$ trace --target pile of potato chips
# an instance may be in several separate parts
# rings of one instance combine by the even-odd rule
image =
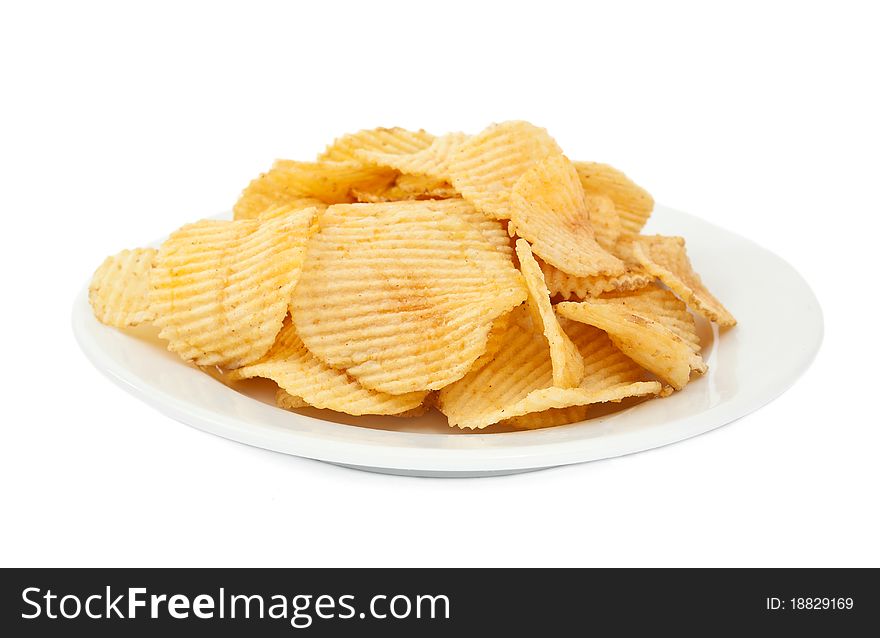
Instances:
[[[313,162],[281,160],[249,184],[234,207],[233,221],[204,220],[178,228],[159,248],[130,249],[108,258],[95,272],[89,295],[97,319],[119,329],[151,321],[172,350],[194,365],[219,367],[230,383],[259,376],[277,382],[277,405],[288,410],[309,406],[354,414],[417,416],[436,406],[454,427],[478,429],[499,423],[527,429],[583,421],[592,405],[636,397],[665,396],[686,386],[693,374],[706,372],[692,311],[724,327],[736,321],[693,272],[682,238],[640,235],[654,205],[650,195],[617,170],[605,164],[570,161],[546,130],[518,120],[493,125],[476,135],[453,133],[441,136],[398,128],[367,130],[340,137]]]

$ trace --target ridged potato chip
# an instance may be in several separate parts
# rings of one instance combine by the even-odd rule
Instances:
[[[291,410],[307,407],[309,407],[308,403],[302,399],[288,393],[283,388],[278,388],[276,392],[276,405],[281,408]],[[386,415],[388,416],[409,418],[423,416],[431,409],[430,396],[428,396],[423,403],[416,407],[402,412]]]
[[[589,219],[590,225],[594,232],[596,242],[607,251],[613,254],[617,243],[623,231],[621,221],[614,204],[610,197],[604,195],[585,193],[585,199],[589,213]]]
[[[429,210],[434,212],[439,216],[455,216],[478,230],[489,243],[512,262],[514,251],[508,232],[502,222],[482,215],[474,206],[465,200],[458,198],[445,200],[432,200],[418,201],[402,200],[395,202],[373,202],[377,204],[389,204],[397,210],[402,211],[408,206],[420,210]],[[346,213],[354,209],[345,206],[336,206],[321,214],[324,225],[329,225],[341,223],[346,219]]]
[[[149,276],[157,251],[151,248],[140,248],[132,250],[124,250],[117,254],[106,259],[94,274],[89,287],[89,301],[96,318],[102,323],[119,328],[133,327],[153,320],[154,313],[149,304]]]
[[[372,191],[359,189],[352,189],[352,194],[359,202],[370,203],[377,203],[393,201],[441,199],[458,198],[458,193],[447,181],[419,175],[400,175],[391,186]]]
[[[500,221],[486,217],[474,208],[472,204],[462,199],[451,199],[431,203],[431,208],[447,215],[455,215],[477,229],[488,242],[499,252],[512,261],[514,251],[505,225]]]
[[[526,398],[530,392],[552,384],[552,365],[546,341],[540,332],[522,327],[519,321],[512,321],[505,332],[502,347],[493,359],[440,391],[438,399],[438,409],[447,416],[450,426],[465,428],[483,428],[503,420],[526,413],[517,414],[508,412],[509,407]]]
[[[684,341],[697,353],[702,349],[693,316],[688,312],[686,304],[677,297],[670,291],[652,284],[638,290],[624,292],[608,293],[592,300],[596,303],[605,303],[621,305],[632,312],[651,319],[660,323],[680,337]]]
[[[633,249],[635,256],[650,273],[658,278],[686,303],[691,308],[709,320],[726,327],[736,325],[736,320],[717,298],[712,295],[702,282],[701,278],[693,269],[686,252],[684,239],[680,237],[668,237],[657,235],[637,238]]]
[[[538,260],[539,265],[544,275],[546,284],[551,295],[560,297],[565,300],[576,298],[581,299],[598,296],[604,293],[637,290],[650,284],[656,279],[640,266],[633,266],[627,263],[625,271],[620,275],[610,276],[598,275],[590,277],[574,277],[545,262]]]
[[[366,389],[345,372],[326,365],[309,351],[298,336],[290,320],[285,322],[270,351],[260,360],[232,371],[226,378],[230,382],[257,377],[271,379],[287,394],[285,406],[303,407],[296,405],[298,399],[313,407],[333,410],[353,415],[374,414],[393,414],[407,411],[419,407],[427,395],[426,391],[393,395]]]
[[[524,429],[537,429],[569,424],[584,421],[588,417],[589,406],[583,405],[577,405],[564,408],[553,408],[539,412],[535,412],[500,421],[498,425],[509,426]]]
[[[275,398],[277,406],[284,409],[292,410],[300,408],[308,407],[308,403],[299,397],[290,394],[280,387],[276,390],[276,394]]]
[[[397,175],[395,171],[353,162],[300,162],[288,160],[277,160],[270,170],[250,182],[233,208],[235,220],[255,218],[268,209],[295,202],[304,198],[314,198],[328,204],[354,201],[351,190],[376,190],[384,188],[391,184]]]
[[[606,164],[574,161],[574,164],[585,192],[589,194],[607,195],[614,203],[624,231],[633,234],[639,233],[652,213],[654,206],[654,201],[650,194],[631,180],[622,172]]]
[[[546,130],[523,121],[511,121],[490,126],[479,134],[468,138],[458,145],[448,165],[452,184],[463,197],[473,203],[478,210],[497,219],[510,219],[509,196],[518,179],[536,164],[550,155],[561,155],[562,151]]]
[[[267,209],[258,214],[256,218],[261,221],[285,216],[293,212],[310,208],[315,208],[319,211],[325,210],[328,205],[320,200],[313,198],[301,198],[276,206]]]
[[[534,413],[554,409],[561,409],[577,406],[587,406],[600,403],[619,402],[627,398],[655,395],[662,391],[662,385],[655,381],[646,381],[646,371],[624,354],[613,344],[606,333],[593,327],[560,318],[560,324],[581,352],[585,366],[585,376],[578,388],[565,389],[550,387],[534,391],[516,409]]]
[[[150,305],[155,314],[155,325],[160,328],[160,337],[169,341],[168,349],[199,365],[234,368],[256,361],[270,349],[288,311],[292,291],[300,274],[306,241],[317,210],[311,207],[263,222],[256,220],[224,221],[206,220],[185,226],[171,235],[160,247],[150,275]]]
[[[661,385],[655,381],[644,381],[645,371],[618,350],[603,331],[567,321],[563,327],[584,358],[585,376],[577,388],[553,388],[552,364],[542,333],[524,328],[522,321],[513,320],[509,326],[502,348],[491,362],[440,391],[437,405],[447,417],[451,426],[474,429],[480,429],[498,422],[544,411],[611,401],[616,402],[631,396],[641,396],[660,393]]]
[[[365,387],[394,394],[442,388],[464,375],[485,349],[492,321],[526,299],[525,283],[509,258],[487,240],[481,230],[449,211],[447,203],[423,201],[330,206],[322,217],[320,231],[309,240],[308,257],[293,296],[292,316],[297,332],[311,352],[333,367],[345,369]]]
[[[394,188],[409,199],[447,199],[459,196],[448,180],[420,175],[400,174],[394,182]]]
[[[415,153],[428,147],[434,141],[435,137],[423,130],[411,131],[399,127],[362,130],[355,133],[348,134],[336,139],[318,158],[319,162],[362,162],[358,154],[365,151],[381,153],[386,155],[397,154],[407,155]]]
[[[435,392],[432,392],[427,395],[419,406],[406,411],[389,415],[390,416],[400,418],[411,418],[423,416],[425,414],[433,408],[435,404]]]
[[[570,274],[578,276],[619,275],[625,271],[624,263],[603,249],[597,242],[590,221],[591,211],[573,165],[563,155],[551,155],[525,172],[515,185],[509,199],[510,224],[516,234],[530,242],[533,252],[543,260]]]
[[[414,152],[405,153],[366,149],[359,149],[354,152],[355,157],[363,162],[392,168],[409,175],[430,177],[439,180],[448,181],[450,177],[450,165],[452,157],[459,147],[468,137],[463,133],[451,133],[434,139],[429,146]]]
[[[492,360],[503,345],[506,332],[512,320],[512,318],[519,308],[496,318],[489,333],[485,350],[470,368],[469,372],[477,370]]]
[[[705,372],[706,367],[699,354],[694,351],[690,345],[661,323],[631,311],[623,305],[597,302],[591,300],[582,302],[563,302],[557,305],[557,312],[568,319],[596,327],[606,332],[615,346],[634,361],[676,389],[681,389],[688,383],[691,371]]]
[[[533,256],[528,243],[522,239],[516,241],[516,251],[529,293],[527,301],[536,330],[541,330],[548,343],[552,366],[553,386],[566,388],[575,387],[581,382],[584,375],[584,361],[577,348],[562,329],[550,303],[550,297],[541,270]]]

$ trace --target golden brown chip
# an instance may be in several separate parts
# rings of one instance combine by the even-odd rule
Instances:
[[[352,162],[363,163],[357,154],[362,151],[376,152],[389,155],[394,154],[412,154],[428,147],[435,140],[434,136],[424,130],[410,131],[399,127],[364,130],[343,136],[337,139],[318,157],[318,161],[329,162]]]
[[[155,314],[155,325],[160,328],[160,337],[169,341],[168,349],[199,365],[233,368],[248,364],[262,357],[271,347],[287,313],[292,291],[300,274],[305,244],[317,209],[309,208],[263,222],[256,220],[225,221],[207,220],[184,226],[169,237],[159,249],[150,277],[150,305]]]
[[[299,397],[290,394],[280,387],[276,391],[276,405],[281,408],[291,410],[307,407],[309,404]]]
[[[431,210],[438,216],[454,216],[464,221],[479,231],[488,242],[513,263],[514,248],[511,244],[507,230],[502,222],[484,216],[465,200],[456,197],[456,199],[440,200],[410,201],[405,200],[394,202],[373,202],[380,206],[374,209],[353,208],[346,206],[335,206],[325,211],[321,215],[322,225],[332,225],[344,222],[348,213],[354,209],[361,213],[365,210],[382,210],[381,205],[389,205],[400,212],[408,209],[417,210]]]
[[[278,217],[282,217],[290,213],[309,208],[315,208],[319,211],[325,210],[328,205],[320,200],[313,198],[301,198],[262,211],[256,218],[262,221]]]
[[[512,321],[508,327],[501,348],[493,359],[440,391],[438,399],[438,408],[447,416],[450,425],[465,428],[481,428],[517,415],[508,412],[508,407],[526,398],[530,392],[552,384],[552,366],[546,341],[541,333],[523,328],[519,322]]]
[[[509,258],[491,244],[480,230],[449,210],[447,203],[425,201],[330,206],[322,218],[320,231],[309,240],[308,257],[293,297],[293,319],[298,333],[311,352],[333,367],[344,368],[365,387],[395,394],[441,388],[464,375],[486,348],[488,335],[495,319],[526,299],[525,284]]]
[[[450,177],[450,168],[451,158],[458,148],[468,137],[463,133],[452,133],[435,138],[429,146],[418,151],[409,153],[391,152],[367,149],[360,149],[355,151],[356,158],[366,163],[392,168],[412,176],[426,176],[437,180],[448,181]]]
[[[563,327],[584,358],[585,376],[577,388],[558,388],[551,385],[553,380],[552,365],[543,335],[534,330],[526,329],[521,321],[513,320],[508,328],[502,348],[491,362],[440,391],[437,405],[447,417],[451,426],[466,428],[483,428],[497,422],[547,410],[612,401],[616,402],[628,397],[659,393],[661,385],[654,381],[643,381],[646,372],[615,348],[604,332],[591,327],[568,322]]]
[[[433,406],[431,402],[431,396],[430,393],[423,402],[418,406],[406,411],[389,415],[390,416],[402,418],[413,418],[422,416],[428,412]]]
[[[686,304],[671,292],[656,285],[652,284],[638,290],[623,292],[607,293],[593,300],[597,303],[607,303],[621,305],[630,311],[658,322],[676,334],[696,352],[700,353],[701,347],[693,316],[688,312]]]
[[[521,121],[512,121],[493,125],[478,134],[467,139],[457,146],[448,165],[452,184],[463,197],[473,203],[481,212],[498,219],[510,219],[509,197],[514,186],[521,176],[536,164],[550,155],[561,155],[562,151],[546,130]]]
[[[447,180],[419,175],[411,175],[403,174],[398,176],[391,190],[400,194],[402,199],[447,199],[459,197],[458,193]]]
[[[626,398],[655,395],[662,391],[662,385],[655,381],[645,381],[646,371],[622,353],[612,342],[606,333],[591,326],[560,318],[560,324],[581,352],[585,367],[585,376],[579,387],[570,389],[546,388],[531,393],[523,408],[537,405],[539,410],[556,409],[579,405],[586,406],[599,403],[619,402]]]
[[[605,195],[611,198],[619,215],[623,230],[629,233],[636,234],[641,231],[654,208],[654,201],[650,194],[631,180],[622,172],[606,164],[591,162],[576,162],[574,164],[585,192],[589,194]]]
[[[458,194],[447,181],[418,175],[399,175],[392,185],[374,191],[357,189],[352,189],[352,194],[359,202],[370,203],[377,203],[393,201],[441,199],[458,198]]]
[[[314,198],[328,204],[354,201],[351,190],[379,190],[391,184],[397,175],[395,171],[353,162],[299,162],[288,160],[277,160],[269,171],[254,179],[243,192],[234,208],[234,219],[254,219],[268,209],[295,202],[304,198]]]
[[[586,419],[590,407],[582,404],[563,408],[553,408],[539,412],[535,412],[512,418],[499,422],[500,425],[514,427],[522,429],[535,429],[551,427],[579,422]]]
[[[681,389],[688,383],[691,371],[705,372],[706,367],[699,354],[694,351],[690,345],[661,323],[632,312],[623,305],[597,302],[592,300],[581,302],[564,302],[557,305],[557,312],[563,317],[599,328],[607,332],[615,346],[634,361],[677,389]]]
[[[154,313],[149,304],[149,276],[157,250],[150,248],[140,248],[132,250],[124,250],[117,254],[106,259],[94,274],[89,287],[89,301],[96,317],[101,323],[118,328],[133,327],[153,320]]]
[[[553,385],[562,388],[575,387],[581,382],[584,374],[584,361],[577,348],[561,328],[551,305],[549,294],[540,268],[534,258],[527,242],[520,238],[516,243],[516,251],[520,264],[520,269],[524,276],[529,292],[528,303],[536,330],[541,331],[548,342],[553,374]]]
[[[504,344],[505,335],[514,315],[520,307],[512,311],[499,316],[495,320],[489,333],[485,351],[474,363],[469,371],[475,371],[491,361]]]
[[[311,353],[299,338],[291,322],[286,320],[270,351],[260,360],[232,371],[226,378],[230,382],[257,377],[272,379],[286,394],[283,407],[298,407],[296,398],[316,408],[329,409],[353,415],[374,414],[395,414],[419,407],[426,396],[426,392],[393,395],[366,389],[344,371],[329,367]]]
[[[613,254],[618,240],[622,232],[621,221],[614,204],[610,198],[604,195],[585,193],[585,199],[589,213],[589,221],[595,235],[596,242],[605,250]]]
[[[583,277],[598,275],[620,275],[626,270],[623,262],[604,250],[596,241],[594,232],[589,220],[592,214],[571,161],[561,155],[551,155],[527,171],[517,182],[510,196],[511,227],[517,235],[529,241],[533,251],[545,261],[570,274]]]
[[[590,277],[578,277],[572,276],[551,265],[539,260],[538,262],[544,275],[546,284],[551,296],[558,296],[566,300],[574,298],[582,299],[616,291],[625,291],[636,290],[646,286],[653,282],[655,278],[640,266],[633,266],[626,263],[626,269],[623,274],[614,276],[599,275]]]
[[[667,237],[656,235],[637,238],[634,247],[634,255],[649,272],[658,278],[685,302],[691,308],[709,320],[717,323],[721,326],[734,326],[737,320],[704,285],[700,277],[693,269],[686,252],[684,239],[680,237]]]
[[[497,220],[486,217],[479,212],[468,201],[461,199],[451,199],[431,203],[431,208],[444,214],[457,216],[478,230],[487,241],[499,252],[512,261],[514,250],[510,243],[510,239],[504,224]]]

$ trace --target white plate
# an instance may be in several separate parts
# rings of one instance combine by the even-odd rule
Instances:
[[[750,241],[686,214],[658,206],[645,232],[684,235],[694,267],[739,320],[739,326],[718,334],[716,327],[701,323],[709,372],[669,398],[649,401],[577,424],[534,431],[462,433],[450,429],[436,412],[414,420],[389,417],[353,417],[312,409],[294,413],[273,407],[270,394],[258,382],[246,387],[247,395],[232,389],[169,353],[148,329],[126,333],[102,325],[93,318],[85,290],[75,299],[72,328],[83,350],[96,367],[128,391],[180,422],[233,440],[271,450],[374,471],[421,476],[484,476],[519,472],[600,459],[646,450],[695,436],[731,422],[763,406],[791,386],[813,359],[823,338],[821,307],[806,282],[783,260]]]

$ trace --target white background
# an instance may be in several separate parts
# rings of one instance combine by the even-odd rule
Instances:
[[[3,4],[0,14],[0,188],[2,192],[2,415],[0,565],[502,565],[880,565],[878,513],[877,319],[876,308],[880,160],[877,17],[868,3],[731,3],[727,11],[697,3],[557,3],[533,3],[242,3],[236,8],[216,3]],[[662,201],[749,237],[790,261],[812,285],[825,311],[826,338],[817,360],[794,388],[762,410],[716,432],[672,446],[619,459],[504,478],[473,480],[409,479],[367,474],[246,447],[177,424],[123,392],[91,367],[74,343],[69,323],[71,302],[104,256],[158,237],[187,221],[229,209],[242,187],[276,157],[310,158],[339,133],[380,125],[477,132],[488,122],[524,118],[549,128],[570,157],[606,161],[624,169]]]

